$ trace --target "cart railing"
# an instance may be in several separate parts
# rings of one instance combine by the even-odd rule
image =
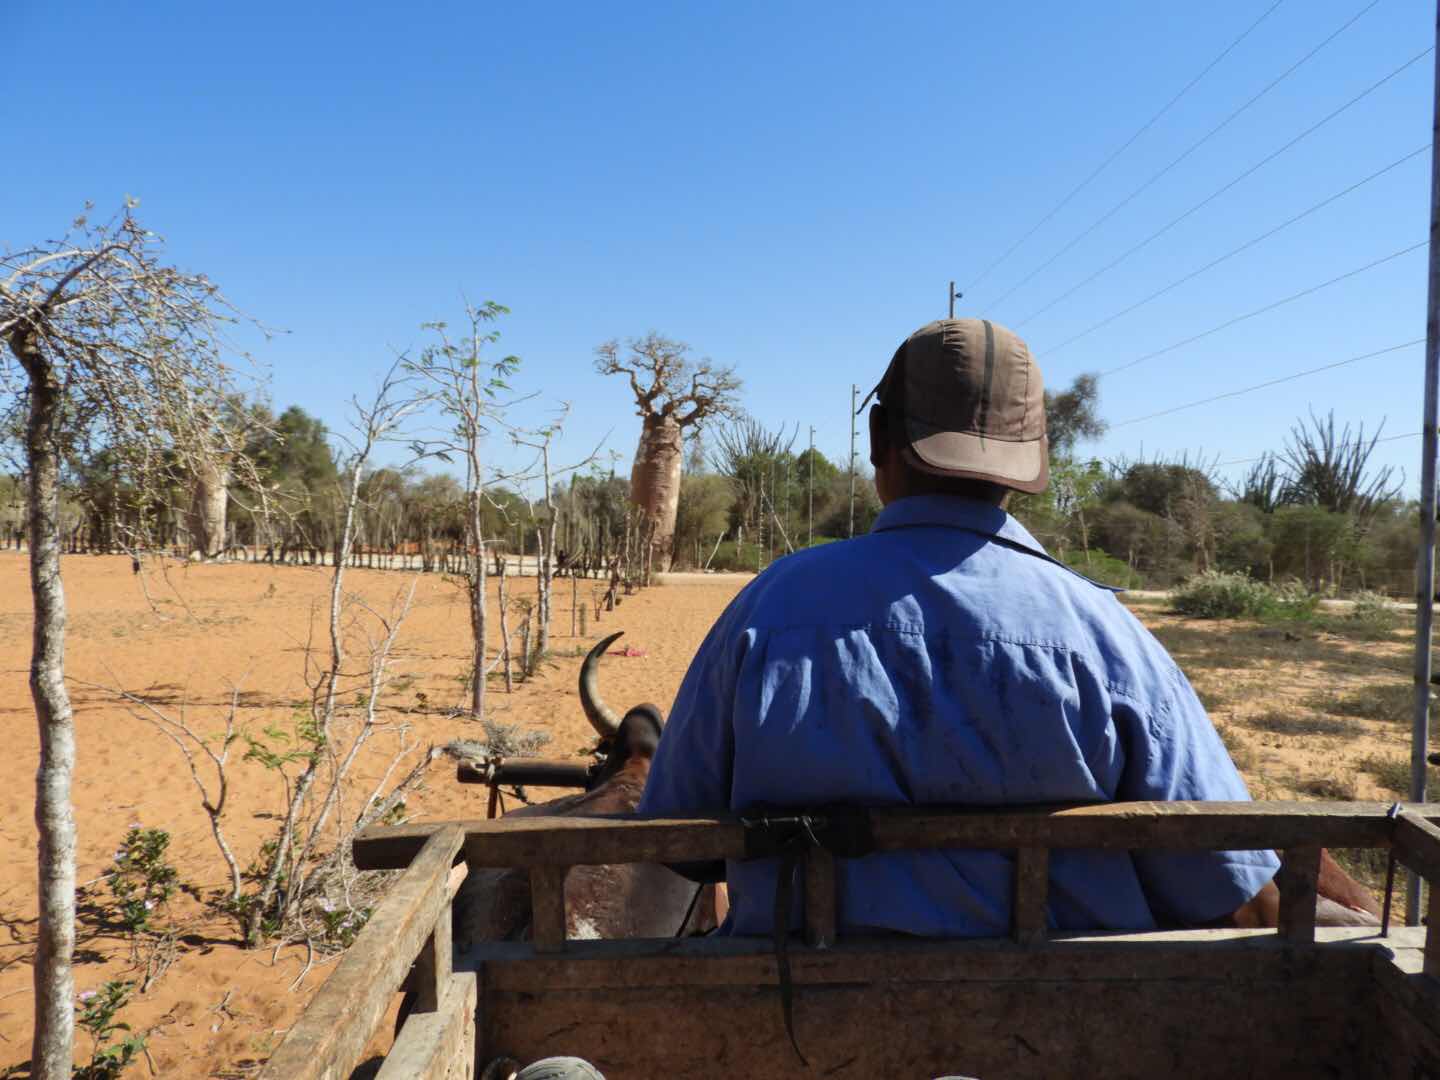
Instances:
[[[694,863],[751,857],[763,852],[751,817],[715,815],[695,818],[587,817],[519,817],[372,828],[355,841],[355,862],[362,869],[406,869],[261,1075],[268,1080],[344,1077],[356,1066],[412,964],[422,1006],[405,1023],[379,1076],[467,1077],[463,1045],[473,1039],[476,992],[473,974],[451,973],[449,905],[460,880],[451,865],[460,857],[471,868],[527,868],[531,879],[532,947],[537,954],[566,950],[565,877],[573,866],[636,863]],[[1440,977],[1440,827],[1440,805],[1405,809],[1378,803],[1142,802],[997,810],[941,807],[872,809],[861,814],[868,850],[983,849],[1016,852],[1012,933],[1016,942],[1033,947],[1045,942],[1049,851],[1059,849],[1277,850],[1281,853],[1279,930],[1282,939],[1295,946],[1313,946],[1321,847],[1385,848],[1432,885],[1423,973]],[[802,850],[806,943],[821,949],[834,943],[837,929],[836,856],[825,845],[831,810],[802,812],[817,843]],[[800,810],[770,812],[798,818]]]

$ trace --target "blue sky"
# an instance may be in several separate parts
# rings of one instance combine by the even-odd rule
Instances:
[[[288,334],[256,345],[276,404],[297,403],[336,426],[351,393],[366,391],[397,350],[421,343],[420,322],[458,317],[461,294],[509,305],[503,348],[524,358],[518,386],[574,405],[562,451],[578,457],[607,435],[626,469],[639,426],[624,385],[592,373],[595,344],[657,329],[740,371],[748,410],[767,424],[815,425],[817,446],[844,461],[850,383],[869,388],[904,335],[944,311],[946,281],[969,284],[1273,4],[1273,0],[1194,5],[1131,2],[629,5],[52,3],[0,0],[0,102],[6,139],[0,242],[19,245],[58,233],[87,199],[108,210],[130,193],[180,265],[208,272],[238,304]],[[1430,159],[1423,153],[1241,255],[1068,346],[1066,339],[1429,142],[1433,65],[1427,56],[1135,254],[1051,307],[1051,302],[1433,43],[1433,6],[1416,0],[1382,0],[1262,99],[1011,296],[1011,288],[1370,2],[1365,0],[1283,0],[1203,80],[961,301],[958,309],[1018,327],[1054,387],[1085,371],[1108,370],[1426,239]],[[1089,450],[1103,456],[1196,453],[1230,462],[1276,447],[1307,407],[1396,435],[1419,430],[1423,349],[1417,346],[1194,410],[1127,424],[1150,413],[1424,336],[1424,249],[1102,380],[1102,414],[1117,427]],[[1402,438],[1379,449],[1416,487],[1420,440]]]

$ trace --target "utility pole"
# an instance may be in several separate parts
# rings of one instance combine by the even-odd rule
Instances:
[[[847,537],[854,537],[855,513],[856,475],[855,449],[856,437],[855,417],[857,412],[858,386],[852,383],[852,397],[850,405],[850,445],[849,468],[849,520]]]
[[[948,301],[948,316],[951,320],[955,318],[955,301],[963,297],[963,293],[956,290],[955,281],[951,280],[949,286],[947,293]]]
[[[814,434],[815,429],[812,424],[809,429],[809,458],[807,525],[807,547],[813,545],[813,510]]]
[[[1424,385],[1421,478],[1421,539],[1418,552],[1416,582],[1416,622],[1414,668],[1415,690],[1411,758],[1411,802],[1423,806],[1426,800],[1429,705],[1435,581],[1437,425],[1440,419],[1436,398],[1440,398],[1440,155],[1434,147],[1432,138],[1431,197],[1429,235],[1426,358]],[[1407,926],[1418,926],[1421,922],[1422,887],[1419,876],[1412,870],[1407,873]],[[1432,131],[1440,138],[1440,54],[1436,57],[1432,106]],[[1437,13],[1436,41],[1440,43],[1440,13]]]

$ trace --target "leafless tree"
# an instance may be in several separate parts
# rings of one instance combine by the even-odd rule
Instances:
[[[480,305],[465,304],[465,335],[455,339],[445,323],[426,324],[439,340],[403,362],[405,370],[427,387],[427,391],[452,427],[415,444],[416,451],[450,461],[459,458],[464,468],[465,511],[464,515],[465,573],[472,638],[472,669],[470,713],[476,720],[483,718],[487,666],[486,647],[487,608],[486,599],[487,566],[483,517],[487,466],[483,444],[495,426],[504,426],[503,412],[514,403],[507,380],[518,369],[519,358],[507,355],[493,360],[484,351],[498,340],[499,332],[490,327],[509,310],[488,300]]]
[[[38,1080],[70,1077],[73,1036],[73,975],[75,872],[75,826],[70,797],[75,750],[73,718],[63,672],[66,613],[60,561],[59,491],[61,458],[81,447],[102,446],[123,456],[126,471],[141,480],[190,465],[201,436],[223,428],[220,419],[233,376],[221,357],[224,327],[237,316],[210,280],[163,263],[161,239],[138,224],[130,199],[122,212],[98,226],[82,214],[62,237],[25,249],[0,251],[0,335],[19,372],[0,359],[0,388],[12,390],[15,411],[23,413],[34,630],[30,683],[40,736],[36,815],[39,837],[39,927],[34,973],[35,1015],[31,1070]]]
[[[1395,470],[1387,466],[1370,473],[1369,464],[1384,424],[1367,441],[1363,423],[1353,437],[1348,423],[1337,436],[1333,409],[1323,421],[1311,411],[1308,425],[1304,419],[1297,420],[1279,457],[1289,472],[1282,501],[1289,503],[1317,505],[1336,513],[1351,515],[1361,530],[1367,529],[1380,506],[1399,497],[1403,484],[1392,481]]]
[[[424,394],[413,393],[398,361],[386,376],[371,403],[353,400],[355,434],[341,474],[347,478],[342,522],[332,570],[326,625],[328,650],[324,660],[306,670],[311,689],[310,713],[297,741],[304,745],[301,770],[292,783],[286,778],[287,799],[281,828],[263,873],[259,895],[247,911],[246,940],[253,945],[261,941],[263,920],[274,912],[276,894],[282,880],[291,882],[279,919],[293,918],[305,896],[306,861],[338,802],[346,778],[358,752],[375,731],[378,702],[398,634],[408,612],[415,587],[413,580],[388,614],[366,609],[371,624],[377,628],[367,643],[367,665],[360,671],[362,714],[356,732],[342,750],[336,732],[341,693],[358,678],[347,667],[347,616],[364,604],[344,591],[346,569],[355,541],[360,494],[372,454],[382,443],[396,439],[405,420],[428,401]],[[285,756],[269,752],[271,761],[283,765]],[[321,780],[318,797],[311,801],[317,782]],[[251,754],[257,754],[257,742],[251,739]],[[262,762],[268,751],[258,747]],[[307,667],[313,654],[307,648]]]
[[[643,425],[631,474],[631,499],[644,516],[655,563],[662,572],[670,567],[684,453],[683,441],[686,430],[713,416],[735,416],[741,382],[731,366],[717,365],[707,358],[695,362],[688,357],[689,345],[652,333],[626,342],[624,352],[616,340],[597,346],[595,368],[602,375],[624,374],[628,378]]]

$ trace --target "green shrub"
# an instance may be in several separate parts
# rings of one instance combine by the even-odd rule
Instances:
[[[114,856],[114,868],[109,875],[109,886],[117,905],[121,922],[133,932],[150,929],[150,921],[167,903],[178,885],[178,871],[166,861],[165,855],[170,841],[169,833],[161,829],[143,829],[136,825],[130,828]]]
[[[1172,591],[1171,598],[1174,608],[1183,614],[1199,618],[1231,618],[1263,615],[1272,603],[1272,589],[1263,583],[1255,581],[1245,574],[1208,571],[1192,577]]]
[[[1088,551],[1067,550],[1061,557],[1061,561],[1087,578],[1115,587],[1129,589],[1144,588],[1144,579],[1123,560],[1114,557],[1102,550],[1093,548]]]
[[[146,1038],[133,1034],[129,1025],[115,1019],[117,1014],[129,1001],[133,988],[130,982],[108,981],[98,990],[81,992],[76,1008],[76,1024],[88,1033],[92,1042],[91,1060],[88,1064],[75,1066],[71,1071],[75,1080],[114,1080],[145,1050]],[[117,1042],[106,1044],[121,1031],[125,1033]]]

